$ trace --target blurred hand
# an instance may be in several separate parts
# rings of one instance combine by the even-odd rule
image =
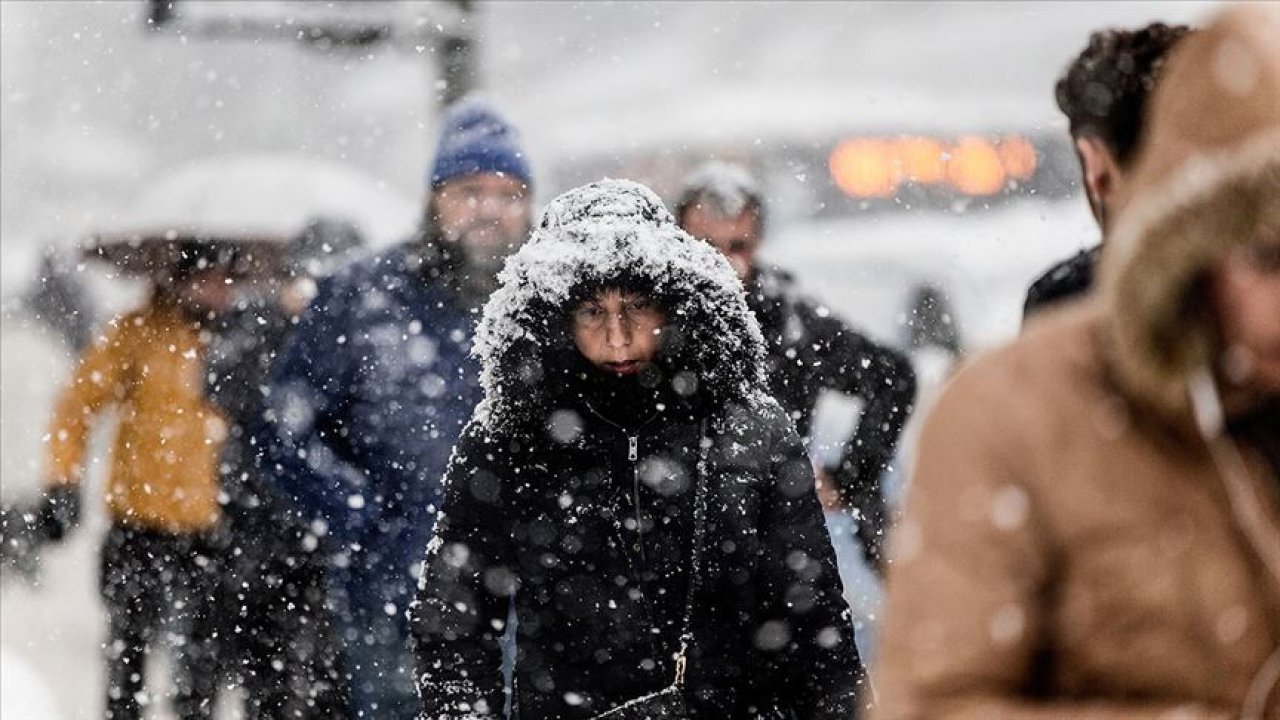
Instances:
[[[34,518],[34,530],[41,541],[48,542],[60,541],[78,525],[81,513],[81,504],[78,484],[60,484],[47,488],[31,512]]]
[[[826,469],[815,464],[814,471],[818,498],[824,510],[839,510],[843,507],[840,502],[838,490]]]
[[[38,576],[40,561],[39,546],[32,530],[31,515],[20,508],[12,506],[1,506],[0,511],[0,577],[10,577],[15,574],[28,582],[34,582]]]

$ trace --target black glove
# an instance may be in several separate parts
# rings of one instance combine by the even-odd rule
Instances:
[[[0,546],[25,542],[38,545],[62,540],[78,523],[81,511],[81,504],[78,487],[70,485],[61,485],[45,490],[34,503],[21,503],[0,508],[0,542]]]
[[[79,522],[81,511],[81,503],[78,487],[71,485],[59,485],[46,491],[34,508],[33,517],[33,529],[36,535],[47,542],[56,542],[62,540]]]
[[[13,569],[29,579],[35,578],[39,568],[41,548],[48,543],[60,541],[78,524],[81,508],[81,503],[77,486],[62,485],[47,490],[33,503],[0,507],[0,565]]]
[[[34,538],[22,509],[14,506],[0,506],[0,570],[16,572],[28,581],[33,581],[37,576],[39,565],[39,557],[34,548]]]

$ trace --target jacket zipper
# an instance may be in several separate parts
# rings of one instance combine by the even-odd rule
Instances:
[[[642,564],[646,564],[646,560],[643,537],[640,492],[640,482],[638,466],[638,436],[629,436],[629,459],[632,463],[633,497],[633,506],[635,514],[638,553]]]
[[[624,427],[606,417],[590,404],[584,402],[588,410],[602,421],[618,430],[626,437],[628,450],[627,456],[632,468],[632,498],[636,528],[635,550],[641,563],[638,567],[633,565],[634,579],[640,595],[640,603],[652,627],[657,627],[657,620],[649,604],[647,587],[642,573],[647,564],[643,541],[642,518],[640,504],[640,480],[638,464],[639,454],[639,432],[660,416],[661,411],[656,412],[644,421],[633,430]],[[613,525],[624,556],[631,562],[627,547],[628,543],[621,523],[615,521]],[[647,641],[654,658],[660,657],[663,650],[658,646],[656,638],[653,634],[648,634]]]
[[[657,418],[661,411],[656,412],[633,430],[626,428],[604,416],[589,403],[584,403],[589,410],[600,419],[623,433],[627,440],[628,446],[628,459],[631,464],[632,474],[632,497],[634,520],[636,524],[636,551],[643,566],[646,562],[646,557],[643,539],[643,531],[640,492],[640,480],[638,464],[639,448],[639,431],[647,426]]]

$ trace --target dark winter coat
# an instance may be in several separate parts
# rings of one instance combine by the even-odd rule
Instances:
[[[264,478],[253,432],[261,423],[267,407],[265,391],[270,367],[293,328],[294,318],[272,300],[253,301],[221,315],[206,355],[206,390],[213,404],[221,408],[228,427],[221,459],[224,505],[218,596],[221,653],[225,666],[247,690],[248,717],[283,717],[293,713],[312,718],[343,717],[347,706],[336,635],[326,607],[327,573],[325,558],[310,528]]]
[[[845,505],[859,513],[858,534],[869,565],[880,568],[882,542],[887,529],[887,511],[879,480],[892,456],[915,397],[915,375],[908,358],[858,333],[824,307],[799,294],[790,275],[774,269],[759,268],[748,291],[748,305],[759,320],[767,346],[766,373],[773,396],[792,417],[802,438],[809,435],[813,413],[822,390],[836,391],[862,400],[860,423],[841,451],[841,460],[831,473]]]
[[[500,716],[503,701],[498,646],[513,594],[517,618],[516,711],[520,718],[587,718],[671,683],[689,580],[695,488],[705,482],[709,499],[700,592],[696,595],[686,694],[699,718],[734,718],[794,712],[801,718],[850,717],[861,672],[848,613],[805,450],[783,410],[761,391],[761,338],[727,262],[680,231],[655,196],[637,185],[612,181],[580,189],[551,203],[530,243],[507,264],[502,286],[486,308],[476,343],[483,359],[486,399],[459,442],[446,479],[446,498],[412,617],[418,644],[423,719]],[[653,392],[637,391],[654,411],[635,405],[596,405],[602,395],[566,338],[567,310],[576,289],[620,278],[661,300],[670,320]]]
[[[295,517],[261,478],[256,461],[256,440],[251,434],[261,424],[266,408],[266,384],[271,364],[278,354],[291,328],[290,318],[273,304],[255,301],[222,313],[213,329],[205,360],[206,393],[211,403],[220,409],[227,424],[227,435],[220,458],[225,526],[234,535],[233,542],[251,539],[255,556],[262,558],[299,553],[294,536],[306,528],[297,526]]]
[[[1024,323],[1034,313],[1051,305],[1081,296],[1087,292],[1093,284],[1094,272],[1102,245],[1096,245],[1092,248],[1081,251],[1071,257],[1056,264],[1034,281],[1028,291],[1024,306]]]
[[[468,355],[473,321],[454,292],[421,259],[416,239],[362,261],[323,281],[272,373],[267,421],[258,436],[274,485],[293,502],[308,522],[321,521],[328,551],[338,554],[335,580],[357,593],[383,593],[385,587],[402,587],[403,597],[368,597],[368,602],[408,604],[413,566],[421,561],[440,500],[440,483],[453,445],[479,397],[476,366]]]

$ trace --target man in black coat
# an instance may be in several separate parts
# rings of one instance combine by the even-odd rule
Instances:
[[[690,175],[675,208],[676,219],[688,233],[715,246],[729,261],[747,289],[748,305],[758,319],[766,341],[766,372],[772,394],[793,419],[801,437],[809,437],[814,409],[824,389],[860,399],[863,408],[857,428],[845,443],[837,466],[824,469],[836,492],[824,494],[824,504],[855,512],[857,532],[867,564],[879,573],[883,571],[882,546],[889,522],[879,479],[892,458],[915,397],[915,374],[909,361],[903,354],[878,344],[858,332],[824,306],[801,295],[789,273],[757,263],[757,252],[763,237],[765,207],[753,177],[738,166],[715,162],[706,164]]]
[[[323,720],[347,717],[348,699],[336,628],[326,600],[326,560],[315,535],[264,477],[253,435],[268,408],[265,393],[270,368],[314,292],[314,281],[352,258],[365,244],[358,228],[343,219],[316,218],[289,244],[285,279],[261,280],[262,291],[248,294],[218,319],[206,357],[206,392],[227,419],[228,433],[220,461],[225,499],[221,567],[219,651],[224,671],[246,691],[244,715],[248,720],[295,717]]]
[[[1118,211],[1117,200],[1123,198],[1144,124],[1147,99],[1155,84],[1162,62],[1174,45],[1191,30],[1185,25],[1171,26],[1157,22],[1136,30],[1107,29],[1093,33],[1085,50],[1074,60],[1056,84],[1056,103],[1069,120],[1069,128],[1081,165],[1083,186],[1093,214],[1105,235]],[[1098,244],[1054,265],[1031,284],[1024,306],[1024,320],[1044,307],[1085,294],[1093,283],[1094,271],[1102,245]]]
[[[454,451],[445,483],[445,498],[411,617],[417,642],[422,719],[500,718],[503,702],[499,647],[512,597],[517,611],[514,714],[523,719],[587,720],[668,687],[694,718],[722,720],[785,717],[807,720],[851,718],[864,677],[808,457],[788,417],[767,393],[763,375],[764,342],[734,274],[716,252],[683,233],[652,191],[627,181],[603,181],[565,194],[550,204],[528,244],[512,258],[476,332],[485,398]]]

